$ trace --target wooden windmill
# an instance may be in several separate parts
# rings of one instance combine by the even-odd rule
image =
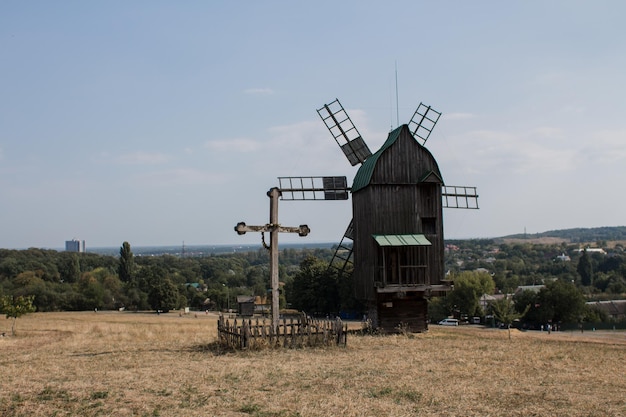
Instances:
[[[367,306],[369,317],[375,327],[389,332],[401,328],[420,332],[428,328],[428,297],[443,295],[451,289],[450,281],[445,281],[442,207],[478,209],[476,187],[445,185],[436,161],[425,145],[441,114],[430,107],[420,103],[410,122],[391,131],[382,147],[372,154],[338,99],[316,110],[352,166],[360,165],[350,188],[345,177],[279,177],[282,200],[329,200],[348,199],[348,191],[352,194],[353,218],[335,252],[331,265],[342,274],[352,262],[355,296]]]

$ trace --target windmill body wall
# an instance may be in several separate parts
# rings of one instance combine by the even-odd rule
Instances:
[[[439,285],[444,276],[444,255],[441,186],[441,175],[437,164],[432,154],[415,140],[407,128],[403,128],[395,141],[378,155],[375,166],[366,168],[372,170],[369,184],[352,194],[354,229],[354,283],[357,297],[371,305],[377,305],[378,317],[388,323],[403,317],[414,317],[415,326],[425,321],[423,292],[419,295],[414,294],[408,297],[416,297],[423,301],[406,301],[406,287],[422,291],[430,285]],[[423,234],[431,242],[431,246],[406,246],[394,248],[381,248],[371,236],[380,234]],[[395,296],[389,288],[395,286],[402,287]],[[389,287],[383,297],[380,293],[380,287]],[[402,269],[391,266],[396,263],[407,265]],[[394,296],[397,301],[393,307]]]

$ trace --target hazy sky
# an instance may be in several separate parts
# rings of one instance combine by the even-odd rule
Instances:
[[[390,129],[407,122],[421,101],[444,113],[426,145],[437,159],[446,184],[478,186],[480,210],[443,210],[446,238],[476,238],[577,227],[626,225],[626,92],[626,1],[313,1],[0,1],[0,248],[59,247],[73,237],[86,241],[88,247],[130,245],[261,244],[258,232],[239,237],[233,230],[235,223],[266,224],[269,216],[268,189],[278,185],[277,176],[347,175],[350,182],[357,170],[350,166],[315,111],[338,97],[373,151],[382,145]],[[286,226],[310,225],[310,236],[282,235],[281,241],[338,242],[351,216],[351,202],[286,202],[280,202],[280,223]],[[399,109],[396,105],[395,68],[397,64]]]

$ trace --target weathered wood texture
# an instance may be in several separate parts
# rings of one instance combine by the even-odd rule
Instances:
[[[380,294],[377,302],[378,318],[378,328],[388,332],[421,332],[427,330],[428,326],[428,322],[427,301],[420,296],[416,295],[403,298],[399,298],[394,294]]]
[[[250,317],[254,315],[255,308],[254,301],[253,299],[252,301],[238,302],[239,315],[244,316]]]
[[[400,285],[407,284],[415,287],[439,284],[444,277],[444,253],[441,190],[441,174],[433,155],[414,139],[407,128],[402,128],[397,140],[380,155],[373,171],[369,185],[353,194],[355,285],[356,294],[359,299],[369,302],[375,302],[377,298],[376,286]],[[371,236],[375,234],[425,234],[432,246],[409,246],[390,248],[380,248]],[[384,255],[387,269],[382,269]]]
[[[269,347],[280,347],[293,348],[309,346],[347,345],[348,326],[340,320],[317,320],[309,318],[287,319],[279,320],[276,333],[270,320],[260,319],[247,319],[231,321],[220,316],[217,322],[219,343],[224,347],[234,349],[255,349]]]

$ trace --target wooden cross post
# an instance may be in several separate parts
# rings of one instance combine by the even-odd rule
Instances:
[[[275,333],[278,329],[279,311],[279,284],[278,261],[278,233],[282,232],[291,233],[297,233],[301,236],[306,236],[310,231],[307,225],[301,225],[298,227],[282,227],[278,222],[278,200],[281,195],[281,190],[275,187],[266,192],[270,200],[270,218],[268,224],[261,226],[249,226],[242,222],[238,223],[234,228],[237,233],[242,235],[248,232],[270,232],[270,243],[269,247],[270,255],[270,271],[272,291],[272,325]]]

